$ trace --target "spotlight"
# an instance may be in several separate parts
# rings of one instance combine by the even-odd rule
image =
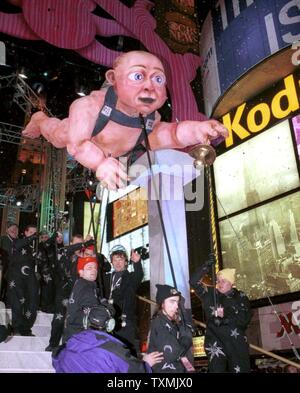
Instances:
[[[18,200],[16,203],[16,206],[20,207],[22,205],[22,201]]]
[[[26,74],[25,68],[23,66],[20,70],[20,73],[19,71],[18,76],[24,79],[27,79],[28,77]]]
[[[37,94],[41,94],[45,89],[43,84],[39,82],[35,82],[32,86],[33,89]]]
[[[76,90],[77,95],[82,96],[86,96],[85,90],[83,86],[81,85],[78,89],[77,87],[77,92]]]

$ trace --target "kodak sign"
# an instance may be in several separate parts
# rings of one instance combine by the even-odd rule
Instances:
[[[287,76],[273,87],[260,95],[250,102],[244,102],[232,111],[223,115],[221,121],[229,131],[229,136],[221,146],[221,151],[225,146],[225,150],[239,144],[244,140],[249,138],[269,128],[276,123],[282,120],[295,115],[300,111],[300,73],[298,69],[298,72]]]

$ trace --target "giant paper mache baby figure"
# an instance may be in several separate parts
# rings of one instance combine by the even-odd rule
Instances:
[[[51,118],[41,111],[34,114],[23,132],[23,136],[36,138],[42,135],[52,144],[58,148],[66,147],[69,154],[82,165],[96,172],[96,176],[109,189],[123,188],[129,179],[125,167],[117,158],[130,154],[142,140],[140,114],[144,117],[147,132],[149,136],[149,143],[151,150],[170,149],[179,149],[201,143],[209,144],[210,140],[221,136],[226,137],[228,133],[227,129],[216,120],[196,121],[186,121],[170,123],[160,121],[160,116],[156,109],[162,107],[167,98],[166,87],[166,78],[163,65],[157,57],[149,53],[141,51],[132,51],[120,55],[114,63],[113,68],[106,72],[107,87],[97,91],[93,91],[87,96],[75,100],[70,106],[69,117],[62,120]]]

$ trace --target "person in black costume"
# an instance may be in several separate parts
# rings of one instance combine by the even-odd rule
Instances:
[[[54,314],[51,326],[51,334],[49,344],[45,350],[48,351],[52,351],[59,345],[64,329],[64,324],[69,298],[73,288],[73,286],[78,277],[77,268],[77,258],[83,255],[82,249],[90,244],[90,242],[83,242],[83,237],[80,235],[75,235],[72,239],[72,244],[69,246],[57,249],[56,265],[54,269],[54,279],[56,292],[55,297]]]
[[[65,322],[65,326],[63,336],[63,343],[67,341],[72,335],[78,333],[84,329],[83,323],[85,311],[88,308],[100,305],[100,302],[98,294],[96,281],[98,268],[98,263],[96,257],[90,256],[86,257],[79,257],[77,261],[77,270],[80,277],[76,281],[69,299],[69,302],[67,308],[67,314]]]
[[[54,274],[50,254],[55,254],[55,245],[56,234],[55,232],[51,238],[48,233],[49,232],[43,231],[40,234],[37,258],[37,265],[39,277],[40,289],[40,302],[39,306],[41,311],[53,313],[54,311],[55,290],[54,279]],[[53,248],[54,250],[50,250]]]
[[[246,373],[250,372],[250,365],[249,348],[245,331],[250,322],[252,316],[251,312],[249,299],[244,292],[240,291],[233,287],[235,280],[235,269],[226,269],[220,270],[217,274],[217,289],[207,286],[201,281],[205,274],[207,274],[214,265],[214,261],[210,260],[202,265],[191,277],[190,284],[200,298],[202,302],[206,318],[205,350],[209,361],[209,372],[214,373],[228,372],[235,373]],[[214,302],[214,295],[216,295],[216,305]]]
[[[153,371],[157,373],[179,373],[194,372],[193,362],[193,358],[191,350],[193,345],[192,336],[191,316],[184,308],[184,300],[179,291],[175,288],[168,285],[164,285],[156,284],[157,289],[156,302],[158,305],[158,310],[154,315],[151,323],[149,341],[148,353],[155,351],[162,352],[164,357],[163,361],[153,367]]]
[[[6,235],[0,236],[0,262],[2,269],[1,275],[0,296],[0,300],[7,304],[7,275],[8,269],[12,255],[13,249],[13,243],[18,237],[19,228],[16,224],[12,222],[8,222],[6,228]]]
[[[22,239],[15,239],[13,243],[13,248],[12,257],[8,269],[8,294],[12,312],[12,327],[15,335],[24,335],[29,336],[33,335],[31,330],[36,318],[38,306],[38,284],[35,272],[35,257],[36,249],[35,245],[36,239],[36,225],[28,225],[25,229],[24,233],[25,237]]]
[[[128,263],[128,256],[125,248],[121,245],[117,245],[112,248],[110,255],[111,262],[115,271],[112,273],[105,274],[103,278],[105,292],[105,296],[114,307],[116,311],[115,317],[116,321],[115,335],[127,345],[132,350],[133,354],[137,353],[139,351],[136,332],[136,293],[138,288],[142,281],[144,275],[141,262],[141,257],[137,252],[133,251],[131,253],[130,260],[133,264],[134,271],[130,273],[127,269]]]

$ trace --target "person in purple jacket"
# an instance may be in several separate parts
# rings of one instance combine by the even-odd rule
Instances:
[[[72,336],[60,349],[57,353],[53,354],[52,363],[56,373],[150,373],[152,366],[162,361],[163,358],[162,353],[154,352],[144,355],[142,361],[131,355],[130,350],[119,340],[110,334],[114,327],[114,321],[113,317],[112,306],[102,304],[88,309],[87,308],[83,322],[85,330]]]

